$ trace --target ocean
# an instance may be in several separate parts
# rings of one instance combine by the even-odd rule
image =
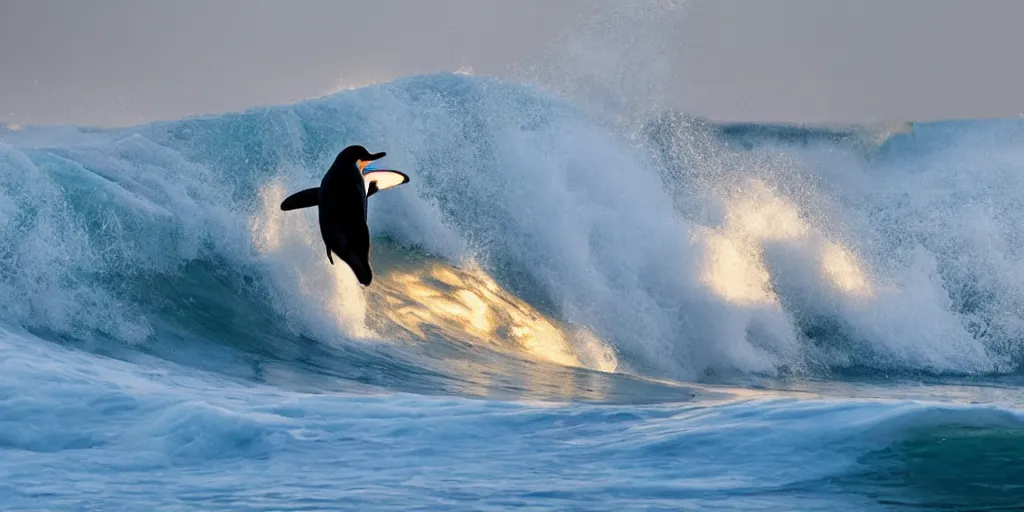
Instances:
[[[69,126],[0,128],[0,508],[6,511],[365,510],[1024,510],[1024,119],[824,127],[713,123],[668,109],[625,119],[597,114],[532,84],[459,74],[432,74],[398,79],[291,104],[110,129]],[[352,143],[388,153],[377,165],[409,173],[410,183],[378,193],[368,201],[375,282],[362,290],[347,267],[327,263],[314,210],[279,211],[284,196],[316,184],[339,150]]]

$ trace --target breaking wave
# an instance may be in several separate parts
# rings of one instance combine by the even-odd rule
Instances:
[[[1024,279],[1021,275],[1024,168],[1021,121],[956,122],[885,127],[836,128],[718,125],[668,111],[624,125],[602,119],[564,99],[529,86],[458,73],[405,78],[289,105],[112,130],[71,127],[9,127],[0,131],[0,314],[7,326],[130,358],[148,354],[302,384],[304,372],[327,372],[342,381],[416,389],[422,384],[469,393],[466,376],[520,375],[568,371],[690,381],[749,375],[830,377],[850,371],[996,375],[1018,371],[1024,345]],[[290,192],[315,184],[338,151],[350,143],[388,152],[387,165],[410,173],[411,183],[372,197],[369,215],[377,280],[363,291],[346,267],[326,264],[313,211],[280,212],[277,205]]]

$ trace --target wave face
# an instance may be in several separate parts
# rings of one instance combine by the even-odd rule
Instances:
[[[131,357],[154,354],[205,367],[244,359],[231,370],[303,382],[295,366],[369,384],[416,387],[422,379],[451,382],[496,367],[488,357],[509,357],[567,368],[689,381],[733,375],[835,375],[850,371],[1003,374],[1018,371],[1024,345],[1024,279],[1021,275],[1024,171],[1019,121],[938,123],[861,137],[852,145],[836,135],[716,126],[669,113],[634,124],[612,125],[563,100],[530,87],[485,78],[445,74],[409,78],[290,105],[113,130],[61,127],[0,130],[0,312],[7,324],[36,334]],[[369,213],[378,281],[362,292],[347,268],[327,265],[313,211],[280,213],[277,206],[288,193],[316,184],[341,147],[357,143],[389,154],[381,164],[408,172],[412,183],[372,197]]]

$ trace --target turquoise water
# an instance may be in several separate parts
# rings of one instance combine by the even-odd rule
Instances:
[[[1018,120],[916,124],[909,133],[713,125],[671,113],[611,125],[586,114],[583,108],[529,86],[457,74],[408,78],[285,106],[110,130],[57,127],[0,130],[0,428],[0,502],[5,510],[555,510],[1010,510],[1024,505],[1024,419],[1020,399],[1024,301],[1021,245],[1024,127]],[[348,269],[326,263],[312,211],[281,213],[276,207],[287,193],[314,185],[337,152],[350,143],[389,153],[381,165],[406,171],[413,181],[370,200],[375,285],[361,291]]]

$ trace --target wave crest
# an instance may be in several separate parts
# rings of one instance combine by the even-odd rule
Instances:
[[[187,311],[186,303],[204,290],[186,287],[188,270],[199,264],[235,315],[261,315],[283,332],[341,345],[369,338],[488,346],[566,365],[679,379],[698,379],[731,373],[827,372],[843,368],[964,373],[1014,372],[1022,356],[1024,287],[1014,270],[1021,258],[1020,158],[1014,124],[918,126],[908,135],[892,130],[869,152],[836,139],[717,129],[669,114],[626,136],[564,100],[529,87],[458,74],[406,78],[291,105],[114,130],[25,129],[0,132],[0,233],[9,247],[0,260],[7,321],[76,338],[106,337],[134,343],[153,342]],[[276,205],[286,193],[315,183],[339,149],[352,142],[388,150],[390,165],[410,172],[412,183],[372,198],[369,213],[381,285],[362,292],[344,268],[326,266],[311,212],[279,212]]]

